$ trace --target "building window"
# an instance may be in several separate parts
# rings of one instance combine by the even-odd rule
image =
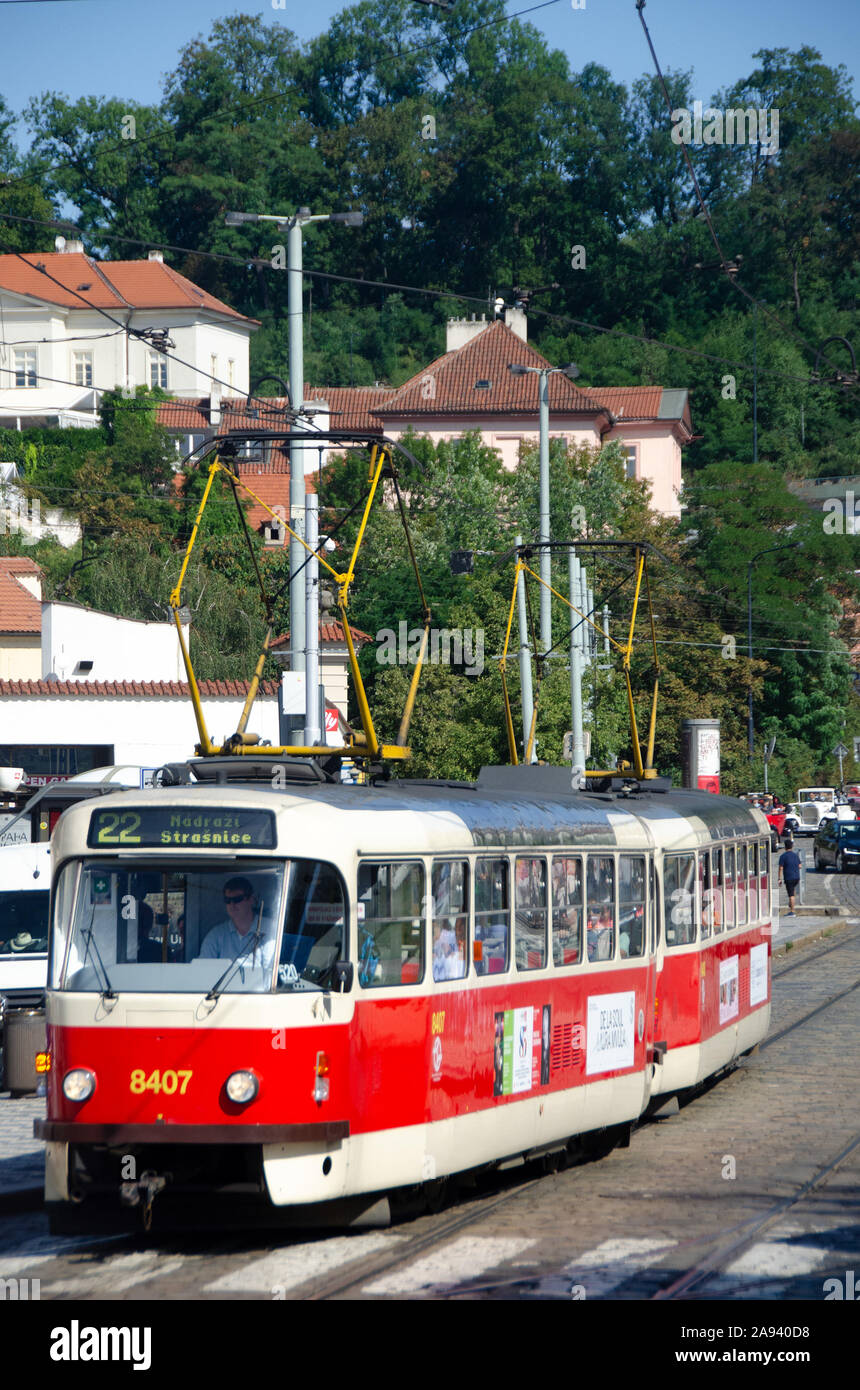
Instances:
[[[73,376],[75,384],[80,386],[93,387],[93,352],[73,352]]]
[[[638,445],[633,445],[623,446],[623,452],[625,456],[626,464],[626,477],[630,479],[636,479],[638,475],[637,472],[637,463]]]
[[[228,359],[228,385],[232,388],[235,384],[234,378],[235,372],[235,363],[234,359]]]
[[[218,360],[216,354],[210,354],[210,375],[214,384],[216,380],[218,368]]]
[[[16,387],[37,387],[37,353],[35,349],[15,349],[13,356]]]
[[[151,388],[159,387],[166,390],[168,382],[167,360],[162,353],[150,352],[149,357],[149,383]]]

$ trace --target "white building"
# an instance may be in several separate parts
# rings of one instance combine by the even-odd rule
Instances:
[[[257,325],[165,264],[160,252],[151,252],[147,261],[98,261],[84,254],[81,242],[57,239],[57,252],[0,256],[0,426],[20,429],[32,424],[96,426],[101,393],[118,388],[133,391],[138,386],[159,387],[173,394],[190,395],[213,389],[225,395],[246,396],[249,388],[249,340]],[[146,341],[135,335],[143,330],[149,335]]]
[[[38,680],[12,681],[0,679],[0,765],[24,767],[27,784],[35,786],[113,764],[130,764],[155,769],[170,761],[183,761],[193,756],[199,736],[186,681],[56,681]],[[212,740],[220,744],[238,725],[248,688],[246,681],[199,681],[199,687],[205,720]],[[278,684],[264,681],[252,710],[249,728],[274,745],[279,742]]]

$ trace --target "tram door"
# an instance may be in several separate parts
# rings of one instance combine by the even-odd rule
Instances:
[[[659,1089],[662,1073],[663,1049],[655,1045],[665,1041],[664,1021],[661,1017],[662,981],[666,944],[663,916],[664,901],[662,876],[663,866],[656,863],[653,851],[649,857],[650,915],[649,935],[651,963],[646,1031],[647,1057],[654,1062],[650,1085],[653,1092]]]

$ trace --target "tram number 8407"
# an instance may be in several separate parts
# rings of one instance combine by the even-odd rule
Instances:
[[[157,1070],[152,1071],[148,1077],[143,1069],[136,1069],[131,1072],[130,1089],[133,1094],[141,1094],[148,1090],[169,1095],[177,1093],[184,1095],[194,1072],[190,1070]]]

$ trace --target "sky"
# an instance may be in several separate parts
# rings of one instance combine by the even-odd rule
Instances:
[[[304,41],[325,30],[331,17],[348,7],[336,0],[287,0],[283,9],[255,0],[226,3],[216,0],[31,0],[0,0],[0,93],[14,112],[20,112],[32,96],[55,90],[74,100],[81,96],[114,96],[147,104],[159,100],[163,76],[173,68],[181,48],[194,37],[208,35],[215,20],[236,13],[261,14],[266,23],[283,24]],[[694,93],[705,101],[753,69],[752,54],[761,47],[817,47],[827,65],[845,64],[859,96],[860,2],[851,0],[648,0],[644,13],[662,68],[695,71]],[[551,46],[564,50],[574,71],[596,61],[627,85],[653,67],[634,0],[584,0],[584,8],[573,9],[572,0],[556,0],[536,8],[526,0],[508,0],[508,15],[531,10],[522,17],[542,32]]]

